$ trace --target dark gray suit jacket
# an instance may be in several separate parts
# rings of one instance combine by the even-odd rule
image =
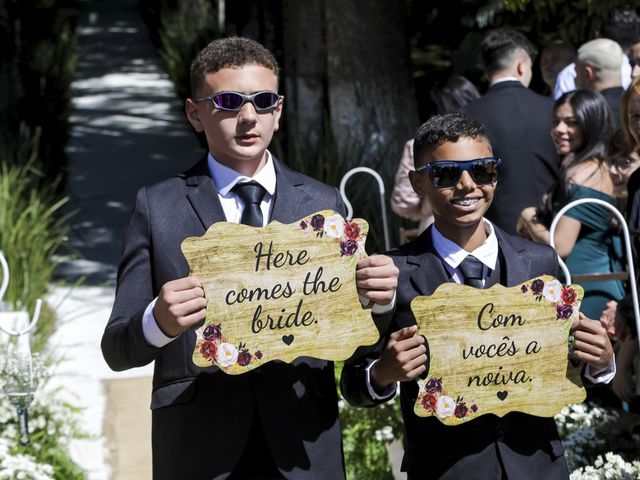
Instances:
[[[449,480],[476,478],[485,480],[524,479],[567,479],[569,475],[554,420],[515,412],[500,418],[491,414],[483,415],[467,423],[457,426],[445,426],[436,419],[417,417],[413,412],[418,390],[416,382],[402,382],[400,394],[405,430],[405,455],[402,468],[409,472],[409,479],[438,478]],[[389,333],[416,323],[409,304],[417,295],[431,295],[440,284],[451,281],[449,274],[432,246],[430,227],[413,241],[389,253],[400,271],[396,309]],[[558,269],[557,255],[551,247],[531,242],[508,234],[496,228],[501,258],[501,277],[505,286],[513,286],[543,274],[557,275]],[[343,394],[349,403],[359,406],[373,406],[381,402],[372,398],[367,389],[365,368],[376,355],[371,355],[367,358],[349,362],[343,370],[341,385]],[[383,338],[378,351],[385,345]]]
[[[115,303],[102,339],[102,353],[112,370],[123,370],[155,362],[151,407],[153,411],[153,463],[155,479],[225,479],[234,468],[244,448],[252,423],[254,411],[258,410],[270,453],[281,473],[288,479],[344,479],[344,467],[333,363],[302,356],[291,364],[271,362],[250,373],[234,376],[221,373],[217,367],[201,368],[195,366],[191,359],[196,337],[194,327],[161,349],[151,346],[144,339],[141,320],[146,306],[157,296],[162,285],[168,281],[187,276],[189,268],[179,246],[186,237],[201,236],[214,223],[226,219],[207,166],[206,157],[185,173],[139,191],[127,235],[119,271]],[[337,190],[287,168],[274,159],[277,181],[271,219],[287,224],[322,209],[332,209],[344,215],[344,206]]]
[[[516,221],[523,208],[540,205],[543,195],[557,180],[557,170],[559,166],[559,160],[551,139],[553,101],[524,87],[519,81],[506,81],[491,86],[483,96],[464,107],[463,111],[482,122],[492,145],[494,155],[502,159],[503,163],[493,201],[487,216],[493,223],[509,233],[515,234]]]

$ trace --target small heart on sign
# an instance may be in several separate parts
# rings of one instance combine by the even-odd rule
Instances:
[[[282,340],[285,344],[290,345],[294,340],[294,335],[284,335],[283,337],[282,335]]]
[[[508,392],[506,391],[498,391],[496,394],[498,398],[502,401],[504,401],[508,395]]]

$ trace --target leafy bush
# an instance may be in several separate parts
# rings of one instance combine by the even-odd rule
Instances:
[[[161,43],[160,54],[165,63],[167,71],[175,86],[176,91],[181,98],[186,99],[190,94],[190,62],[200,50],[219,35],[215,21],[216,17],[209,3],[205,0],[199,0],[181,4],[174,10],[163,10],[160,14],[160,37]]]
[[[8,289],[3,300],[11,305],[13,309],[26,309],[32,314],[37,298],[45,298],[56,264],[54,257],[67,238],[68,216],[60,216],[60,209],[66,202],[67,198],[55,199],[55,182],[50,183],[47,187],[38,186],[41,176],[34,166],[37,155],[39,135],[37,131],[31,135],[23,131],[19,150],[12,153],[21,160],[12,162],[14,166],[8,166],[5,158],[0,158],[0,248],[8,261],[10,272],[10,280]],[[44,308],[37,328],[34,349],[40,350],[54,326],[54,315],[48,308]]]

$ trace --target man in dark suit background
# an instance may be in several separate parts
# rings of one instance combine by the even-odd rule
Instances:
[[[210,153],[187,172],[139,191],[125,242],[114,306],[102,339],[102,351],[111,369],[122,370],[155,362],[151,411],[154,479],[344,479],[344,467],[333,363],[303,356],[290,364],[270,362],[246,374],[235,376],[225,374],[216,367],[197,368],[191,360],[196,338],[195,330],[206,317],[206,297],[199,279],[187,276],[190,271],[179,246],[186,237],[201,236],[214,222],[227,221],[264,227],[271,219],[287,224],[319,210],[332,209],[344,215],[344,207],[337,190],[285,167],[266,150],[279,124],[284,99],[278,93],[278,66],[272,54],[257,42],[242,38],[229,38],[213,41],[196,56],[191,68],[192,96],[184,105],[191,126],[205,134]],[[378,255],[357,262],[356,283],[363,302],[375,302],[374,307],[388,312],[395,294],[397,271],[389,257]]]
[[[418,195],[426,196],[434,211],[434,224],[413,241],[389,252],[400,271],[395,313],[387,336],[380,341],[379,348],[365,357],[348,361],[343,370],[341,388],[345,399],[352,405],[370,407],[390,400],[396,392],[396,382],[400,382],[401,404],[405,429],[405,454],[402,465],[410,480],[429,478],[446,480],[476,478],[485,480],[526,479],[567,479],[569,475],[554,420],[516,412],[501,417],[485,414],[458,426],[445,426],[436,419],[417,417],[413,411],[418,392],[417,377],[427,375],[429,368],[428,349],[424,337],[416,335],[416,322],[409,305],[417,295],[431,295],[444,282],[464,283],[479,288],[488,288],[497,283],[511,287],[543,274],[555,275],[558,270],[557,255],[553,249],[506,233],[483,217],[493,200],[499,165],[493,157],[491,147],[481,123],[463,114],[433,116],[418,130],[414,144],[415,171],[410,172],[411,184]],[[586,378],[597,383],[610,381],[614,373],[612,348],[602,324],[582,317],[571,327],[575,337],[574,358],[587,361]]]
[[[483,39],[480,48],[481,63],[490,85],[486,93],[479,99],[465,106],[463,111],[482,122],[493,147],[494,155],[502,159],[501,181],[495,193],[495,199],[487,215],[491,221],[509,233],[515,234],[516,223],[520,212],[525,206],[540,204],[543,195],[556,180],[559,160],[550,137],[553,104],[551,100],[528,89],[532,75],[532,64],[536,54],[535,49],[523,34],[511,28],[503,27],[489,31]]]

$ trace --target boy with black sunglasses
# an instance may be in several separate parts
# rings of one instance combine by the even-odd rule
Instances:
[[[374,406],[395,396],[396,382],[401,382],[400,392],[405,431],[405,452],[403,467],[410,480],[429,478],[454,479],[566,479],[569,475],[554,420],[516,412],[499,417],[487,413],[459,426],[445,426],[436,419],[416,417],[413,411],[418,392],[417,378],[426,376],[429,369],[428,338],[416,335],[416,322],[409,305],[417,295],[430,295],[444,282],[464,283],[479,288],[487,288],[497,283],[511,287],[543,274],[556,275],[558,271],[557,255],[552,248],[510,235],[491,224],[484,216],[491,204],[498,179],[500,161],[492,157],[492,150],[482,124],[462,113],[433,116],[417,132],[414,144],[415,171],[409,173],[416,194],[427,197],[434,213],[434,224],[413,241],[389,253],[400,270],[395,313],[387,336],[382,339],[375,354],[348,363],[343,370],[341,388],[346,400],[357,406]],[[601,323],[582,318],[572,328],[575,335],[574,358],[588,362],[586,377],[595,382],[609,382],[613,376],[612,348],[605,330]]]
[[[194,130],[205,134],[209,152],[191,170],[140,191],[125,242],[114,307],[102,339],[103,356],[114,370],[122,370],[155,362],[152,399],[153,479],[345,479],[333,363],[303,356],[289,364],[273,361],[243,375],[227,375],[215,367],[197,368],[191,360],[196,340],[195,329],[205,320],[207,303],[201,281],[188,275],[189,268],[179,246],[186,237],[202,236],[214,222],[227,221],[262,227],[273,219],[287,225],[319,210],[332,209],[344,215],[344,206],[337,190],[285,167],[266,149],[278,128],[284,100],[278,93],[278,66],[272,54],[257,42],[242,38],[227,38],[213,41],[194,58],[191,70],[192,99],[186,100],[185,111]],[[389,311],[397,283],[397,270],[390,258],[378,255],[357,262],[356,282],[360,295]]]

